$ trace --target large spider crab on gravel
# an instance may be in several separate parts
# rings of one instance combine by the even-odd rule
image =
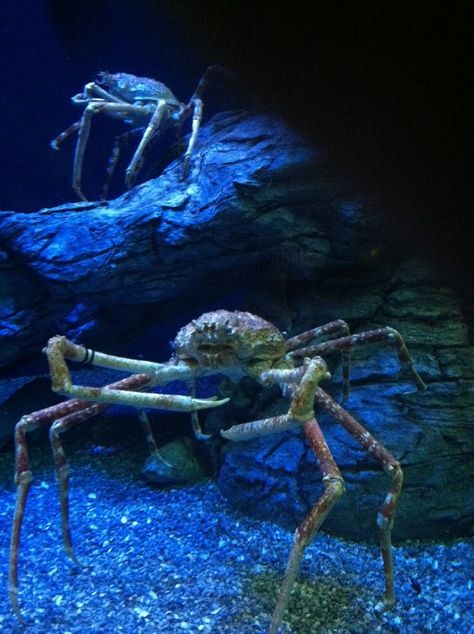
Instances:
[[[192,131],[184,157],[183,166],[183,177],[186,177],[202,119],[203,109],[202,95],[212,75],[224,70],[218,66],[209,66],[202,77],[187,104],[180,102],[166,85],[156,80],[124,73],[112,73],[100,72],[95,82],[88,82],[82,92],[70,98],[74,104],[84,108],[82,117],[54,139],[51,143],[52,149],[59,149],[63,141],[74,133],[78,133],[73,169],[73,188],[80,200],[87,201],[82,191],[82,167],[93,115],[102,113],[135,127],[116,137],[115,144],[110,158],[102,197],[106,198],[108,186],[120,156],[120,152],[131,135],[141,132],[142,137],[126,170],[125,181],[128,188],[132,186],[143,164],[146,151],[151,141],[157,138],[164,129],[174,127],[180,131],[183,124],[192,114]]]
[[[377,517],[385,576],[385,592],[378,606],[381,611],[395,602],[391,531],[403,478],[399,462],[358,422],[319,386],[320,381],[331,378],[323,356],[338,351],[342,356],[343,392],[347,396],[349,389],[349,353],[353,347],[374,343],[390,344],[395,347],[401,363],[409,368],[419,388],[426,387],[416,370],[401,335],[389,326],[351,335],[345,321],[337,320],[287,339],[273,324],[247,312],[218,310],[203,315],[182,328],[174,339],[174,352],[169,361],[162,363],[124,358],[93,351],[76,344],[61,336],[50,338],[46,349],[52,380],[52,390],[73,399],[25,416],[17,424],[15,432],[16,454],[15,477],[17,493],[11,543],[9,573],[9,594],[15,614],[21,619],[18,601],[18,576],[17,569],[21,527],[28,491],[32,480],[25,433],[51,423],[50,434],[60,492],[63,540],[66,552],[74,561],[68,516],[68,468],[61,440],[62,433],[99,412],[110,404],[119,403],[137,407],[145,427],[149,448],[156,450],[145,412],[146,408],[192,412],[193,432],[202,435],[196,410],[221,406],[228,400],[205,399],[144,391],[179,379],[194,384],[195,378],[218,373],[236,381],[245,376],[250,377],[264,386],[278,384],[290,401],[287,414],[236,425],[220,432],[225,439],[242,441],[300,426],[316,455],[325,490],[310,512],[297,528],[278,602],[268,632],[276,634],[284,615],[305,547],[309,544],[337,500],[344,492],[343,478],[329,450],[315,416],[314,406],[327,411],[358,441],[391,478],[391,485]],[[100,388],[72,384],[66,359],[135,373],[127,378]]]

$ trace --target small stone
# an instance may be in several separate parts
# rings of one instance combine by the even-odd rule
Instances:
[[[146,618],[150,615],[149,611],[137,607],[136,609],[135,607],[135,611],[139,618]]]

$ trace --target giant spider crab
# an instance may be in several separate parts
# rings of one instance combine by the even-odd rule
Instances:
[[[9,594],[15,614],[21,619],[18,601],[18,558],[21,526],[28,492],[32,479],[25,433],[51,423],[50,434],[60,492],[63,540],[66,552],[74,561],[68,515],[68,468],[61,440],[62,433],[98,413],[109,404],[120,403],[139,408],[146,431],[149,449],[156,450],[145,410],[149,408],[191,412],[195,435],[202,435],[196,410],[221,406],[229,399],[198,399],[193,396],[163,394],[143,391],[175,380],[192,381],[198,377],[219,373],[235,381],[247,375],[266,387],[277,383],[290,400],[287,414],[236,425],[220,432],[225,439],[242,441],[300,426],[317,457],[325,490],[310,512],[297,528],[281,590],[268,632],[275,634],[283,618],[304,550],[344,490],[343,478],[332,456],[316,419],[314,406],[331,414],[371,455],[391,478],[391,484],[377,517],[385,576],[385,592],[378,606],[381,611],[395,602],[391,534],[395,512],[403,481],[401,465],[369,432],[319,386],[320,381],[331,378],[323,356],[338,350],[342,355],[344,395],[349,392],[349,353],[353,347],[374,343],[392,344],[396,348],[401,363],[409,368],[419,388],[426,387],[413,365],[412,359],[399,332],[388,326],[351,335],[345,321],[337,320],[287,339],[273,324],[247,312],[219,310],[203,315],[182,328],[174,339],[174,353],[168,362],[162,363],[118,357],[90,350],[61,336],[51,337],[45,350],[49,363],[53,390],[72,399],[25,416],[17,424],[15,432],[16,454],[15,477],[17,492],[11,543],[9,571]],[[73,384],[66,360],[70,360],[135,373],[125,379],[99,388]]]
[[[85,108],[82,117],[50,142],[53,149],[59,149],[63,141],[74,133],[78,133],[73,169],[73,188],[80,200],[87,201],[82,191],[82,170],[84,155],[90,132],[91,120],[94,114],[102,113],[133,126],[133,129],[116,137],[115,144],[110,158],[102,197],[106,198],[108,187],[123,147],[131,135],[141,131],[142,137],[126,170],[125,181],[128,188],[132,186],[143,164],[146,150],[151,142],[166,128],[175,127],[180,131],[183,124],[192,114],[192,131],[184,157],[183,166],[183,178],[187,174],[192,153],[194,149],[202,118],[203,108],[202,95],[212,75],[223,70],[218,66],[209,66],[205,72],[187,104],[180,102],[166,85],[156,80],[145,77],[137,77],[131,74],[100,72],[96,81],[85,84],[83,92],[71,97],[73,104]]]

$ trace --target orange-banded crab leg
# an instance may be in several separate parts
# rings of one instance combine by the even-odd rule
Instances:
[[[330,337],[334,338],[335,334],[339,339],[341,335],[350,336],[350,330],[348,324],[343,320],[338,319],[323,325],[304,332],[287,340],[286,342],[287,352],[295,351],[299,346],[320,337]],[[349,349],[341,349],[341,356],[342,386],[342,397],[344,401],[349,397],[350,389],[350,357],[351,353]],[[297,355],[301,357],[306,355]]]
[[[322,336],[331,336],[335,333],[346,335],[350,335],[349,326],[345,321],[339,319],[304,332],[291,338],[286,341],[287,350],[290,351],[295,349],[301,345]]]
[[[426,385],[421,377],[415,368],[413,360],[400,333],[396,330],[390,327],[383,327],[364,332],[346,336],[335,339],[322,343],[290,351],[287,355],[291,358],[306,357],[311,357],[317,355],[324,355],[336,351],[350,350],[354,347],[367,344],[384,342],[395,346],[398,354],[401,365],[407,367],[412,374],[417,385],[418,389],[426,389]]]
[[[184,122],[188,119],[192,112],[196,100],[201,100],[210,80],[211,80],[213,76],[222,73],[229,74],[228,70],[218,65],[211,65],[206,70],[199,81],[189,101],[180,113],[179,117],[178,124],[181,127]]]
[[[304,360],[304,365],[293,370],[271,370],[261,374],[262,382],[288,384],[289,392],[293,395],[288,414],[281,416],[234,426],[227,430],[221,431],[221,435],[234,441],[245,440],[281,431],[302,425],[309,442],[317,457],[325,488],[324,493],[297,529],[286,572],[268,634],[276,634],[289,601],[293,585],[297,575],[304,550],[311,541],[334,504],[344,491],[344,483],[315,419],[313,409],[314,401],[323,409],[328,411],[379,463],[392,480],[391,486],[377,517],[385,577],[385,591],[382,599],[375,608],[380,611],[392,605],[395,601],[393,561],[391,541],[391,531],[403,481],[403,475],[399,462],[354,418],[318,386],[320,380],[328,377],[324,362],[317,357]]]
[[[76,399],[72,399],[32,413],[22,417],[15,427],[15,469],[16,499],[12,530],[10,549],[9,574],[8,592],[13,609],[18,618],[22,620],[18,605],[17,595],[18,591],[18,558],[21,530],[28,493],[31,485],[32,479],[26,435],[30,431],[47,425],[54,421],[63,419],[69,416],[78,416],[81,421],[98,413],[105,408],[106,404],[92,404]],[[140,389],[149,383],[149,377],[145,375],[136,375],[122,380],[114,385],[118,387],[122,386],[131,389]]]
[[[188,106],[192,105],[193,101],[196,99],[201,99],[205,90],[206,90],[208,84],[214,75],[222,73],[228,73],[230,72],[223,67],[218,65],[212,65],[208,67],[199,81],[193,94],[188,105]]]
[[[63,543],[66,554],[73,562],[79,565],[79,562],[74,554],[72,544],[69,521],[69,468],[60,435],[66,431],[74,427],[80,423],[94,416],[107,407],[107,405],[95,403],[82,410],[72,413],[61,418],[56,419],[51,426],[49,432],[49,436],[55,464],[55,471],[59,486],[60,498],[61,519]]]
[[[228,398],[218,400],[216,397],[205,399],[197,399],[190,396],[154,393],[141,393],[127,390],[115,389],[112,385],[100,388],[73,384],[67,364],[66,359],[127,371],[138,371],[149,375],[150,386],[155,386],[177,379],[187,379],[195,375],[191,367],[163,364],[117,357],[90,350],[73,343],[61,336],[56,336],[49,340],[46,350],[52,381],[52,391],[68,396],[94,402],[128,405],[139,409],[148,408],[190,412],[197,410],[218,407],[228,402]]]
[[[105,409],[109,405],[102,403],[83,403],[87,406],[82,410],[73,412],[55,420],[49,429],[49,437],[54,459],[56,476],[59,484],[63,542],[66,553],[74,562],[78,563],[73,551],[69,525],[69,469],[61,438],[62,434]],[[107,387],[122,390],[144,390],[150,383],[149,376],[144,374],[136,374],[111,384]],[[151,430],[149,422],[144,411],[140,411],[139,416],[146,435],[147,447],[151,449]]]
[[[74,553],[72,543],[69,521],[69,468],[61,438],[62,434],[95,415],[107,407],[107,404],[95,403],[83,410],[71,413],[54,421],[49,431],[49,435],[55,463],[55,471],[59,486],[63,542],[66,554],[71,560],[80,565]],[[138,414],[144,430],[148,449],[150,453],[157,452],[157,447],[151,429],[148,417],[145,411],[141,410]],[[135,375],[114,384],[119,390],[121,386],[131,389],[136,382],[136,389],[144,389],[149,383],[147,375]]]
[[[381,601],[377,604],[376,609],[382,611],[395,603],[393,559],[391,537],[391,531],[393,526],[395,513],[403,482],[403,474],[400,464],[390,452],[367,431],[360,423],[338,404],[325,392],[317,386],[315,392],[315,400],[318,405],[330,413],[364,448],[382,467],[385,472],[391,477],[392,482],[383,504],[377,515],[377,525],[379,529],[379,536],[385,576],[385,591]]]
[[[324,487],[324,492],[295,531],[294,539],[287,565],[284,578],[268,632],[268,634],[276,634],[278,630],[285,612],[288,606],[294,583],[298,575],[302,558],[306,547],[311,543],[322,524],[338,500],[345,492],[344,480],[325,440],[317,421],[313,418],[302,425],[307,439],[316,456]]]
[[[202,96],[212,76],[220,73],[225,72],[223,68],[217,65],[213,65],[208,67],[199,82],[195,90],[188,103],[181,113],[178,122],[180,128],[183,122],[189,117],[191,112],[193,113],[192,125],[192,129],[187,148],[184,157],[182,172],[182,178],[186,178],[189,170],[190,159],[194,150],[202,119],[203,113],[203,107]]]
[[[65,139],[66,139],[77,131],[79,130],[81,123],[81,119],[71,125],[67,129],[62,132],[50,142],[50,147],[55,150],[59,150],[61,146]]]
[[[276,634],[288,605],[293,585],[298,574],[301,561],[305,548],[309,545],[326,517],[345,489],[343,479],[327,445],[314,415],[314,395],[320,381],[330,377],[325,362],[319,358],[306,359],[302,367],[292,370],[271,370],[262,374],[262,381],[269,383],[287,383],[290,391],[293,395],[287,415],[276,417],[235,426],[227,430],[220,432],[222,436],[235,441],[244,440],[266,434],[274,433],[296,426],[302,426],[310,444],[317,457],[319,467],[321,471],[325,491],[296,530],[283,583],[281,587],[277,604],[273,614],[268,634]]]
[[[75,399],[32,413],[22,417],[15,427],[15,469],[16,499],[11,538],[10,548],[8,593],[13,610],[19,620],[23,621],[18,604],[18,559],[21,530],[27,498],[33,477],[30,466],[28,450],[26,439],[26,433],[38,428],[49,424],[54,420],[76,411],[83,411],[88,404]]]

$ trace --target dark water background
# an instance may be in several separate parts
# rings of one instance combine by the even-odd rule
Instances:
[[[220,63],[234,70],[240,78],[211,85],[206,96],[206,114],[260,103],[283,114],[291,123],[312,137],[330,155],[336,173],[371,200],[382,216],[381,229],[405,250],[423,253],[452,271],[455,282],[468,288],[473,269],[470,254],[473,235],[469,193],[468,111],[469,47],[473,8],[453,8],[426,1],[387,3],[301,3],[277,6],[269,2],[114,0],[37,0],[3,0],[0,9],[0,208],[26,211],[74,200],[70,185],[73,143],[69,142],[60,153],[50,150],[48,142],[80,115],[68,100],[101,70],[124,71],[160,79],[185,102],[207,64]],[[122,127],[102,116],[94,123],[84,176],[89,192],[99,191],[113,137]],[[118,180],[112,193],[120,192]]]

